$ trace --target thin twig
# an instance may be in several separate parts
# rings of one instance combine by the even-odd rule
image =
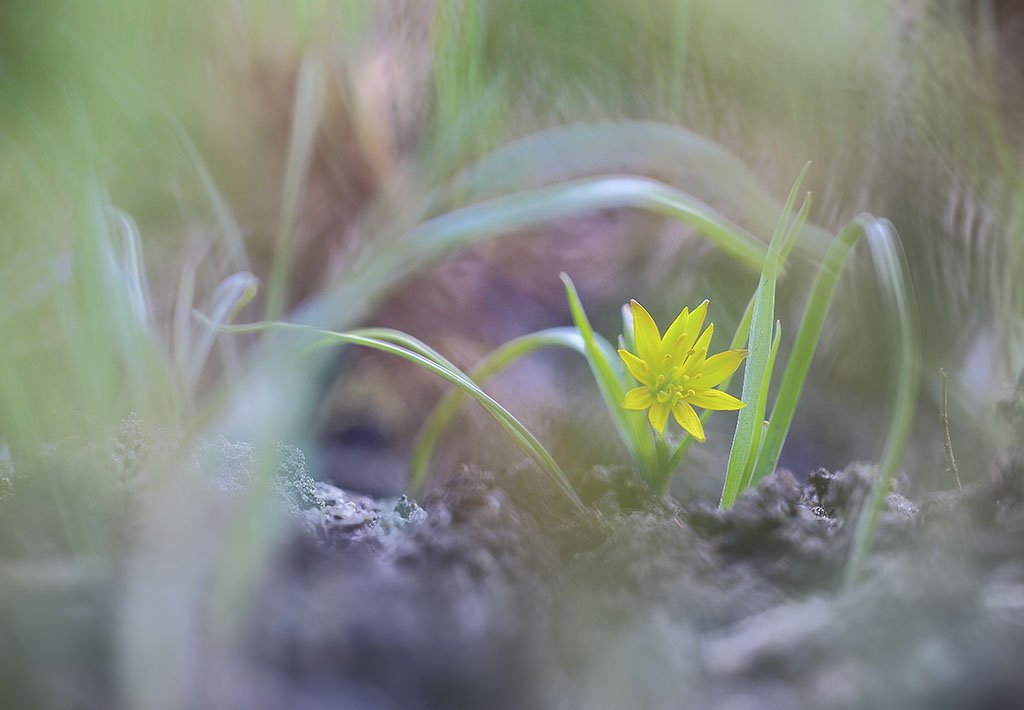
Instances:
[[[944,443],[944,447],[947,460],[947,472],[952,472],[954,476],[959,489],[963,492],[963,486],[959,474],[958,468],[954,456],[951,441],[948,413],[947,397],[948,391],[948,376],[944,369],[940,368],[942,404],[941,409],[941,418],[945,436]]]

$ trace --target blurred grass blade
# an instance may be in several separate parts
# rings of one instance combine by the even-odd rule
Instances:
[[[571,349],[586,356],[586,345],[577,328],[563,328],[545,330],[519,337],[504,344],[484,357],[478,365],[469,373],[469,377],[480,386],[522,358],[540,349],[554,347]],[[461,389],[452,390],[437,404],[420,429],[410,461],[410,492],[414,495],[421,491],[427,479],[430,460],[440,438],[451,424],[466,396]]]
[[[760,240],[695,197],[652,179],[628,175],[609,175],[578,180],[495,198],[453,211],[424,223],[409,235],[410,246],[417,251],[416,256],[438,254],[499,232],[511,231],[535,224],[605,209],[627,207],[643,209],[688,223],[721,248],[752,268],[761,269],[766,249]]]
[[[353,323],[402,278],[451,252],[501,235],[556,220],[589,214],[605,209],[628,208],[642,209],[677,219],[692,226],[701,234],[754,269],[761,270],[765,252],[762,242],[700,200],[654,180],[633,176],[615,175],[584,179],[508,195],[467,206],[420,223],[395,243],[388,243],[386,250],[367,252],[363,258],[356,260],[338,286],[297,309],[292,320],[308,324],[330,324],[338,328]]]
[[[267,321],[241,325],[221,325],[218,330],[237,333],[246,332],[290,331],[315,336],[314,346],[319,347],[343,343],[358,345],[395,355],[418,365],[451,383],[476,400],[488,411],[525,453],[547,474],[578,510],[585,508],[564,473],[540,442],[509,412],[481,389],[466,375],[422,342],[401,332],[387,329],[365,329],[362,333],[376,333],[382,337],[371,337],[359,332],[337,332],[300,324],[275,321]],[[215,325],[198,312],[197,317],[211,325]]]
[[[179,120],[168,112],[163,112],[164,116],[189,159],[196,173],[199,183],[208,202],[227,246],[228,264],[230,268],[249,271],[251,267],[242,231],[227,202],[202,158],[200,152]]]
[[[140,412],[170,412],[177,408],[177,393],[172,383],[149,317],[141,252],[137,231],[110,202],[105,187],[91,175],[80,196],[81,212],[75,253],[72,262],[72,289],[57,289],[55,301],[65,336],[77,345],[73,366],[83,369],[74,378],[82,388],[81,395],[93,413],[116,420],[123,416],[122,403],[127,397]],[[114,232],[115,224],[121,232],[121,250]]]
[[[282,193],[281,211],[278,223],[274,252],[267,288],[266,319],[272,320],[280,316],[287,303],[287,282],[293,250],[292,243],[299,207],[311,161],[321,115],[321,97],[324,71],[323,62],[317,57],[310,55],[304,59],[299,71],[293,113],[293,121]]]
[[[422,212],[440,215],[422,222],[412,229],[391,226],[402,233],[378,241],[389,246],[355,261],[338,285],[298,308],[290,320],[342,329],[358,321],[397,281],[450,251],[506,233],[558,219],[588,214],[599,210],[633,207],[680,219],[760,272],[766,250],[764,243],[708,206],[708,202],[732,203],[741,193],[744,222],[766,231],[775,223],[781,207],[744,163],[717,142],[687,130],[662,123],[639,121],[619,123],[577,124],[543,130],[503,146],[460,175],[430,200]],[[804,224],[798,234],[801,251],[820,261],[832,236],[813,224]],[[666,176],[663,183],[642,175]]]
[[[121,272],[123,276],[129,304],[135,314],[137,321],[148,330],[152,323],[152,311],[149,287],[143,258],[141,241],[137,226],[132,218],[121,210],[112,207],[111,211],[121,231]]]
[[[798,176],[790,192],[770,243],[756,294],[752,315],[748,347],[749,353],[744,373],[744,378],[741,398],[747,405],[739,412],[720,504],[722,508],[730,507],[740,492],[749,458],[757,455],[753,445],[757,431],[762,425],[766,402],[761,400],[762,393],[767,393],[768,389],[764,384],[772,348],[772,326],[774,319],[775,287],[783,248],[789,234],[790,221],[797,195],[810,166],[808,162]]]
[[[626,392],[624,377],[621,368],[617,366],[618,356],[609,346],[596,338],[574,285],[569,276],[563,272],[560,277],[565,287],[573,320],[583,339],[586,347],[586,357],[608,410],[641,475],[653,489],[657,490],[661,473],[658,457],[647,420],[641,413],[624,410],[622,405]]]
[[[920,340],[916,301],[905,256],[895,231],[890,223],[880,220],[872,220],[867,226],[867,238],[874,264],[885,298],[891,339],[898,351],[893,359],[897,364],[892,418],[881,456],[878,475],[858,517],[850,552],[844,572],[843,583],[847,588],[854,584],[862,571],[871,548],[879,515],[885,504],[892,482],[902,461],[914,416],[920,380]]]
[[[457,177],[435,201],[439,210],[449,211],[453,203],[460,204],[505,194],[546,183],[576,180],[588,176],[626,173],[638,176],[657,176],[673,189],[694,195],[711,204],[736,202],[736,194],[744,197],[736,206],[742,210],[744,224],[749,224],[755,233],[768,233],[773,229],[782,207],[744,162],[715,140],[678,126],[652,121],[617,121],[564,125],[542,130],[502,146]],[[832,236],[815,224],[803,225],[799,236],[801,252],[818,261],[823,257]]]
[[[183,259],[183,264],[174,297],[174,304],[171,319],[171,359],[179,376],[184,377],[188,366],[189,354],[193,350],[194,333],[198,330],[191,313],[195,305],[196,279],[200,264],[208,251],[206,244],[199,241],[191,250],[191,254]]]
[[[487,23],[488,4],[470,0],[442,0],[434,4],[431,33],[433,57],[434,116],[432,122],[432,141],[434,149],[429,162],[450,174],[451,168],[460,166],[468,158],[478,158],[498,137],[501,123],[507,116],[509,98],[502,75],[493,73],[489,77],[485,68],[488,48]]]
[[[258,279],[249,272],[240,272],[227,277],[216,287],[206,310],[209,327],[204,328],[192,341],[194,343],[185,355],[186,361],[183,374],[189,393],[194,392],[213,345],[217,329],[231,322],[238,313],[256,296],[258,289]]]

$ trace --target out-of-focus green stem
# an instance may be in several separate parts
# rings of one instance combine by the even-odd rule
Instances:
[[[916,301],[904,253],[891,225],[875,219],[867,230],[867,236],[877,274],[882,288],[886,292],[892,341],[896,343],[898,351],[894,360],[897,364],[895,393],[892,419],[881,456],[879,474],[858,517],[850,552],[844,572],[843,585],[848,588],[854,584],[862,571],[871,548],[879,515],[884,506],[894,477],[902,461],[914,416],[920,380],[920,340]]]

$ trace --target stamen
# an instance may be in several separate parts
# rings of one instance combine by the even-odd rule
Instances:
[[[657,401],[663,404],[667,402],[669,398],[669,393],[665,391],[660,391],[657,395]]]

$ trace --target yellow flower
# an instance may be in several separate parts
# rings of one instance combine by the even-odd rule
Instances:
[[[652,316],[634,299],[631,303],[636,354],[623,349],[618,351],[627,368],[641,385],[627,392],[622,406],[629,410],[647,410],[650,423],[659,434],[663,432],[670,412],[684,430],[703,443],[705,439],[703,426],[692,406],[713,410],[738,410],[746,404],[730,394],[712,388],[720,384],[736,370],[747,355],[747,350],[730,350],[706,357],[714,328],[712,323],[701,333],[709,304],[706,300],[691,312],[685,307],[662,337]]]

